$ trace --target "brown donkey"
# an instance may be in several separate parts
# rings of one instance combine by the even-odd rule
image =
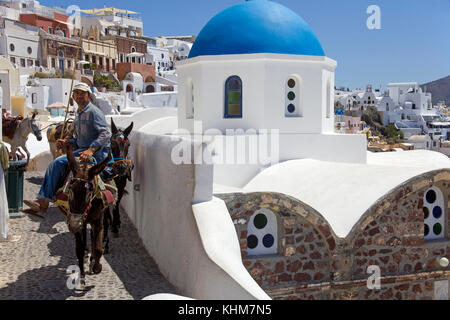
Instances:
[[[126,191],[127,180],[132,181],[132,171],[134,166],[128,158],[128,152],[130,145],[129,136],[133,128],[134,123],[132,123],[124,130],[117,129],[117,128],[112,118],[111,121],[111,130],[112,134],[111,141],[111,149],[113,156],[113,162],[112,167],[114,176],[113,178],[118,191],[118,196],[113,211],[112,228],[112,232],[117,238],[119,233],[119,228],[121,224],[120,217],[120,202]]]
[[[105,199],[105,195],[99,186],[98,176],[104,169],[111,160],[111,153],[102,163],[94,165],[84,164],[86,163],[79,164],[75,159],[73,153],[73,147],[70,143],[66,145],[69,168],[73,172],[73,177],[69,184],[69,212],[65,212],[67,218],[67,222],[70,232],[74,234],[76,243],[76,253],[79,264],[81,279],[81,284],[84,285],[85,274],[84,265],[84,257],[87,246],[86,231],[87,224],[91,225],[91,253],[89,269],[90,273],[99,274],[102,270],[102,264],[99,262],[103,254],[102,240],[103,232],[103,218],[105,211],[109,209],[108,203]]]

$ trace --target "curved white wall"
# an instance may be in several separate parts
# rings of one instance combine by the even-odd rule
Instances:
[[[157,136],[135,131],[130,136],[131,141],[130,156],[135,166],[133,173],[133,181],[127,188],[129,193],[122,201],[122,205],[136,227],[147,250],[154,259],[163,275],[180,290],[180,294],[197,299],[235,300],[240,299],[270,299],[250,276],[242,264],[237,236],[232,222],[225,205],[212,200],[212,166],[194,165],[175,165],[171,159],[172,149],[180,142],[180,138],[173,139],[169,136]],[[200,143],[194,143],[192,148],[201,148]],[[222,249],[228,245],[227,251]],[[217,229],[221,232],[211,232]]]
[[[166,108],[154,108],[144,109],[135,113],[131,115],[110,116],[106,116],[107,119],[113,118],[115,123],[117,127],[124,128],[128,127],[134,121],[134,131],[135,131],[148,124],[156,120],[167,117],[172,117],[177,115],[177,109],[168,107]],[[110,124],[110,120],[106,120]]]

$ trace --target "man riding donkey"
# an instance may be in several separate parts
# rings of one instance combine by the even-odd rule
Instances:
[[[93,105],[91,101],[92,93],[88,85],[81,83],[75,86],[73,92],[73,98],[78,105],[74,128],[64,139],[57,140],[57,148],[63,148],[65,143],[72,143],[74,146],[74,156],[79,158],[81,162],[89,162],[92,156],[99,163],[103,161],[108,155],[111,135],[110,130],[104,115],[100,109]],[[39,193],[35,201],[24,200],[24,203],[29,206],[34,213],[46,213],[49,206],[50,202],[54,202],[57,191],[63,184],[69,172],[67,156],[61,156],[53,161],[48,167]]]

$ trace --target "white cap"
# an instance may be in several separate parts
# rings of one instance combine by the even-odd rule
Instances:
[[[74,86],[73,91],[77,90],[81,91],[88,92],[91,94],[92,94],[92,92],[90,88],[87,84],[83,83],[78,83],[78,84]]]

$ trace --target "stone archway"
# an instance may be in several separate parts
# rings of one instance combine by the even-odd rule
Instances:
[[[148,85],[146,88],[146,93],[154,93],[155,91],[155,87],[152,85]]]

